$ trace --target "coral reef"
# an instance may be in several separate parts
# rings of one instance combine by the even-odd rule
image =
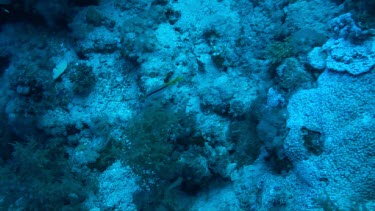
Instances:
[[[170,1],[164,0],[60,0],[0,0],[0,210],[260,210],[375,210],[374,144],[375,90],[375,40],[374,1],[334,0],[219,0],[215,1],[189,0]]]

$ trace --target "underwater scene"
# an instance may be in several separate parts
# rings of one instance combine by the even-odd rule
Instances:
[[[9,211],[21,210],[156,211],[375,211],[375,0],[0,0],[0,210]]]

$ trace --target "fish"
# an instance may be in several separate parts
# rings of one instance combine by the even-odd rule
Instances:
[[[146,99],[151,96],[167,88],[168,87],[173,85],[177,83],[182,80],[183,80],[183,77],[178,77],[174,79],[159,87],[151,91],[145,95],[144,99]]]

